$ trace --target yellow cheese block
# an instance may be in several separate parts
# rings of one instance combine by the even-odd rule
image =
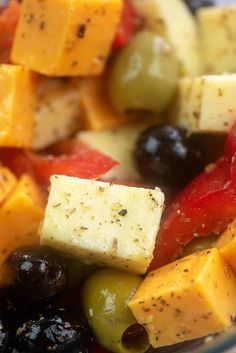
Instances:
[[[37,232],[40,222],[43,216],[43,209],[41,206],[43,203],[43,199],[37,186],[31,178],[25,175],[21,177],[15,189],[8,199],[0,209],[0,264],[18,247],[29,245],[35,245],[39,243],[39,239]]]
[[[0,167],[0,204],[5,201],[5,200],[9,195],[12,191],[16,185],[17,181],[16,177],[13,174],[9,169],[4,167]]]
[[[225,231],[219,238],[217,242],[217,249],[218,247],[220,253],[225,260],[231,268],[231,269],[236,275],[236,219],[235,221],[231,223]]]
[[[77,81],[78,79],[63,80],[58,78],[54,78],[42,77],[37,88],[37,103],[34,116],[34,132],[32,145],[33,149],[38,150],[45,148],[57,142],[73,135],[79,128],[79,97]]]
[[[223,74],[221,75],[205,75],[198,77],[184,77],[179,80],[175,97],[169,110],[169,117],[172,123],[186,129],[190,132],[203,133],[228,133],[230,130],[235,120],[236,112],[236,74]]]
[[[107,90],[106,83],[106,78],[102,76],[100,77],[86,78],[80,81],[79,86],[79,98],[80,102],[81,114],[82,123],[85,129],[97,130],[96,131],[119,127],[133,121],[135,117],[131,116],[126,116],[122,115],[115,110],[110,101]]]
[[[236,5],[227,5],[223,6],[210,7],[202,8],[198,13],[198,21],[200,28],[201,50],[202,57],[203,57],[205,73],[210,74],[220,74],[226,72],[236,72],[236,28],[235,24],[236,20]]]
[[[46,75],[57,76],[98,75],[104,70],[105,65],[120,18],[122,6],[122,0],[46,0],[42,1],[34,0],[24,0],[22,6],[20,20],[17,29],[11,55],[12,62],[20,63],[35,71]]]
[[[33,132],[33,117],[35,98],[34,75],[27,69],[17,65],[0,65],[0,146],[21,147],[31,147]]]
[[[216,248],[214,248],[189,256],[149,273],[129,303],[130,308],[139,323],[144,325],[148,333],[151,345],[157,347],[178,343],[221,331],[233,324],[233,319],[236,314],[236,279],[228,266],[224,261]]]

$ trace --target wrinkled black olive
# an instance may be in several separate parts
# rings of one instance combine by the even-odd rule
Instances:
[[[33,316],[31,320],[27,321],[16,331],[16,335],[14,347],[14,352],[23,353],[41,353],[45,352],[64,353],[89,353],[92,341],[93,341],[90,329],[83,317],[78,318],[70,312],[65,309],[53,309],[49,308]]]
[[[62,258],[60,255],[51,249],[46,247],[39,247],[35,248],[29,247],[16,250],[10,257],[7,262],[7,266],[13,275],[14,279],[13,285],[11,286],[12,296],[19,299],[18,301],[29,304],[30,302],[46,300],[52,298],[62,291],[66,287],[67,277],[66,267]]]
[[[186,131],[169,125],[158,125],[149,128],[142,132],[139,137],[135,147],[134,156],[138,170],[145,180],[150,181],[161,187],[182,187],[201,171],[204,166],[204,152],[200,144],[195,141],[192,137],[188,137]]]
[[[0,353],[5,353],[10,352],[10,351],[12,347],[13,335],[10,329],[6,323],[2,320],[0,320]]]

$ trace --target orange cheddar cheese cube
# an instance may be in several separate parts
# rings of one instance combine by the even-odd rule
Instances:
[[[16,185],[17,181],[16,177],[13,174],[9,169],[4,167],[0,167],[0,205],[2,204],[12,191]]]
[[[149,336],[150,342],[153,347],[159,347],[173,344],[193,339],[224,330],[233,324],[236,313],[236,279],[229,267],[224,261],[216,248],[215,248],[188,256],[149,273],[129,303],[130,308],[139,323],[145,326]]]
[[[82,79],[79,84],[79,97],[82,123],[85,129],[89,129],[97,131],[106,129],[111,128],[115,128],[127,124],[135,119],[130,116],[125,116],[115,110],[110,101],[107,90],[106,83],[106,79],[103,75],[99,77],[94,77]]]
[[[37,234],[38,228],[43,216],[43,206],[42,208],[43,200],[37,186],[33,180],[29,176],[23,175],[20,179],[15,189],[7,200],[0,209],[0,264],[17,248],[22,246],[35,245],[39,244],[39,237]]]
[[[218,248],[221,255],[225,260],[231,268],[231,269],[236,275],[236,219],[235,221],[231,223],[221,236],[219,238],[217,242],[217,248]]]
[[[15,37],[11,54],[11,58],[13,62],[22,64],[35,71],[50,76],[71,76],[98,75],[103,72],[111,47],[121,15],[122,5],[122,0],[46,0],[42,1],[34,0],[24,0],[22,5],[21,14]]]
[[[15,65],[0,65],[0,146],[21,147],[31,147],[33,132],[33,118],[35,99],[34,74],[27,69],[21,66]]]

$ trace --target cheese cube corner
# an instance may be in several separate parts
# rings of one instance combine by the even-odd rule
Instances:
[[[21,10],[21,15],[14,40],[11,54],[11,58],[14,63],[19,63],[37,72],[51,76],[75,76],[98,75],[103,72],[108,55],[109,56],[112,44],[120,18],[122,7],[122,0],[63,0],[59,1],[53,0],[46,0],[42,1],[34,0],[24,0]]]
[[[32,245],[38,245],[39,241],[38,230],[39,225],[43,217],[43,210],[42,206],[43,202],[43,198],[37,185],[31,177],[27,175],[23,175],[18,182],[9,197],[0,209],[0,265],[17,247]]]
[[[81,108],[80,114],[82,121],[83,127],[86,129],[98,131],[103,130],[110,128],[114,128],[119,127],[126,124],[130,121],[131,123],[134,118],[132,115],[128,117],[121,114],[115,110],[110,101],[109,96],[107,90],[106,77],[104,75],[97,77],[91,77],[82,79],[79,84],[79,92],[80,110]]]
[[[190,12],[183,0],[133,0],[134,5],[139,13],[145,18],[147,27],[166,38],[175,49],[178,60],[179,58],[180,68],[180,73],[184,76],[196,76],[202,74],[202,65],[199,50],[199,39],[197,22]]]
[[[221,74],[225,72],[236,72],[236,29],[235,25],[236,19],[236,5],[227,5],[225,6],[219,6],[202,8],[202,9],[198,11],[198,21],[200,29],[201,55],[202,53],[205,72],[208,74]]]
[[[129,303],[129,307],[139,323],[145,326],[148,333],[151,345],[154,347],[160,347],[194,339],[224,330],[232,325],[236,314],[236,279],[229,267],[224,261],[216,248],[201,252],[194,254],[167,265],[148,274]]]
[[[32,72],[22,66],[2,64],[0,67],[0,146],[19,147],[26,148],[32,146],[33,126],[33,117],[36,99],[35,94],[35,77]]]
[[[69,81],[64,82],[63,80],[56,78],[44,78],[39,81],[37,89],[37,102],[34,114],[34,128],[32,145],[33,149],[38,150],[45,148],[57,142],[73,135],[79,128],[79,91],[77,86],[77,82],[70,82],[73,81],[77,81],[77,78]]]
[[[88,180],[58,175],[54,175],[51,179],[51,188],[43,222],[40,232],[41,236],[41,244],[50,246],[79,257],[86,262],[117,267],[134,273],[145,273],[152,259],[156,236],[158,231],[164,200],[163,193],[157,188],[153,190],[118,185],[92,180]]]
[[[236,221],[233,221],[227,228],[219,238],[217,242],[217,248],[218,248],[221,255],[225,260],[227,262],[231,269],[235,274],[236,276]]]
[[[134,162],[133,153],[134,148],[139,135],[147,126],[142,124],[133,125],[124,127],[117,129],[109,129],[102,131],[83,131],[79,132],[77,136],[79,140],[83,142],[87,145],[111,157],[115,160],[120,163],[110,171],[103,176],[103,180],[124,181],[140,181],[141,177]]]
[[[209,75],[193,78],[186,77],[181,79],[178,84],[177,92],[169,112],[170,120],[175,124],[185,128],[191,132],[228,133],[235,119],[236,113],[236,74],[225,74],[223,75]]]
[[[6,200],[16,186],[17,180],[13,173],[7,168],[0,166],[0,204]]]

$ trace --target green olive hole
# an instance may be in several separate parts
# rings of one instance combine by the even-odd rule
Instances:
[[[148,336],[146,331],[144,327],[138,324],[133,324],[126,329],[122,336],[122,343],[127,349],[132,350],[139,352],[141,352],[145,350],[149,345]]]

